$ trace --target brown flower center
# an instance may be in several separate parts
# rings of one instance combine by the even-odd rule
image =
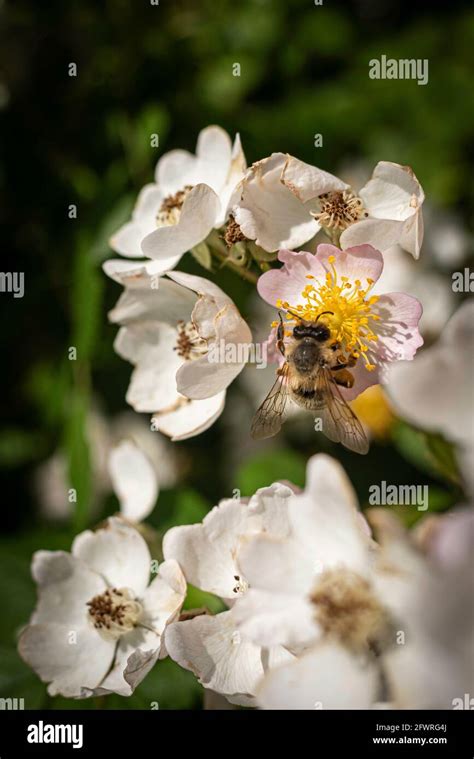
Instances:
[[[170,226],[174,225],[178,222],[183,204],[190,191],[193,189],[193,185],[186,185],[183,189],[178,191],[174,194],[168,196],[163,200],[156,217],[157,227]]]
[[[332,229],[342,232],[353,223],[367,217],[368,213],[365,210],[361,199],[350,190],[334,191],[319,196],[320,206],[320,213],[313,213],[314,217],[323,228]]]
[[[386,639],[389,628],[389,620],[387,612],[380,604],[368,582],[358,574],[344,569],[331,569],[323,572],[309,599],[314,604],[317,622],[327,636],[334,637],[352,649],[359,650],[377,645]]]
[[[185,323],[184,321],[180,321],[177,326],[178,328],[178,336],[176,345],[174,349],[180,356],[187,360],[194,360],[206,354],[208,349],[206,340],[200,337],[198,332],[192,322]]]
[[[226,244],[229,249],[234,244],[241,241],[246,240],[245,236],[242,232],[240,227],[232,215],[230,215],[224,234],[224,240]]]
[[[107,640],[116,640],[123,635],[131,631],[137,624],[143,610],[141,605],[134,597],[131,590],[124,588],[109,588],[103,593],[92,598],[87,604],[89,617],[94,626],[102,637]]]

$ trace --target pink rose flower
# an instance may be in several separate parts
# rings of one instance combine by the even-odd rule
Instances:
[[[393,362],[412,359],[423,342],[418,327],[423,308],[417,299],[404,293],[391,293],[371,296],[371,290],[381,275],[384,264],[382,254],[370,245],[361,245],[342,251],[330,244],[320,244],[316,254],[280,249],[278,257],[284,266],[264,273],[258,280],[258,292],[264,300],[281,311],[286,312],[287,325],[292,328],[299,319],[314,321],[324,313],[324,319],[335,341],[339,343],[346,354],[357,359],[351,371],[354,377],[354,387],[340,389],[346,401],[352,400],[369,387],[380,382],[386,365]],[[274,328],[269,339],[271,345],[275,340]],[[285,330],[287,337],[292,332]]]

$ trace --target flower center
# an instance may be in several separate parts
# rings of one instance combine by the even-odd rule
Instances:
[[[208,350],[207,342],[200,336],[192,322],[185,323],[184,321],[180,321],[177,326],[178,330],[178,336],[176,345],[173,350],[177,351],[178,355],[182,357],[186,360],[194,360],[206,354]]]
[[[240,227],[231,214],[225,229],[224,236],[224,240],[226,244],[229,249],[234,244],[241,241],[246,240],[245,236],[242,232]]]
[[[192,185],[186,185],[183,189],[178,191],[174,194],[168,196],[163,200],[156,217],[156,223],[158,228],[166,226],[171,226],[176,225],[180,217],[182,207],[186,198],[193,187]]]
[[[325,311],[324,321],[330,329],[333,340],[340,345],[343,352],[357,360],[362,355],[367,371],[373,371],[376,367],[369,359],[370,343],[376,342],[378,338],[373,329],[373,322],[380,321],[380,316],[374,313],[372,307],[379,300],[379,296],[366,297],[372,288],[375,281],[367,277],[367,286],[363,287],[361,281],[357,279],[351,282],[344,276],[338,277],[335,265],[335,256],[329,256],[328,261],[332,270],[326,273],[325,282],[316,286],[309,283],[302,292],[303,304],[293,306],[278,299],[276,306],[288,310],[287,318],[292,321],[295,317],[314,323]],[[309,280],[314,279],[313,275],[306,275]]]
[[[126,588],[109,588],[103,593],[92,598],[87,604],[89,617],[94,626],[102,637],[107,640],[116,640],[125,634],[133,630],[142,614],[142,606],[134,597],[132,591]]]
[[[233,593],[238,594],[242,594],[246,592],[248,588],[248,584],[245,579],[242,578],[238,575],[234,575],[234,579],[236,582],[236,584],[233,589]]]
[[[329,192],[319,196],[320,208],[320,212],[312,214],[323,228],[334,230],[341,232],[355,222],[369,215],[365,210],[361,199],[354,194],[350,189],[342,191],[337,191]]]
[[[388,615],[375,596],[368,582],[357,574],[344,568],[326,570],[321,574],[317,584],[311,594],[310,599],[315,608],[316,620],[326,635],[335,638],[352,649],[358,650],[379,645],[387,640],[390,627]]]

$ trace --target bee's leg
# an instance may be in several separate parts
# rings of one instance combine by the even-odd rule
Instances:
[[[285,356],[284,333],[284,326],[281,313],[279,312],[280,323],[277,329],[277,347],[284,357]]]
[[[340,363],[336,363],[334,366],[330,367],[332,371],[338,371],[344,369],[348,368],[347,367],[351,368],[355,366],[357,360],[356,357],[351,354],[347,359],[347,360]]]
[[[336,384],[343,387],[348,388],[352,388],[354,384],[354,378],[353,374],[346,369],[342,367],[337,367],[337,373],[333,374],[333,379]]]

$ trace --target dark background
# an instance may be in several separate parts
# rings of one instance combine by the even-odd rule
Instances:
[[[163,0],[155,7],[147,0],[126,0],[31,3],[17,1],[0,5],[1,42],[0,103],[2,165],[0,179],[4,271],[25,271],[25,298],[1,292],[3,429],[0,435],[0,465],[4,474],[1,527],[8,536],[0,544],[0,588],[8,600],[8,621],[0,639],[0,695],[12,693],[12,683],[30,683],[32,703],[45,704],[44,687],[18,662],[14,649],[14,632],[29,616],[35,595],[28,577],[29,556],[37,548],[68,547],[73,531],[91,522],[88,505],[66,525],[50,525],[39,514],[33,475],[38,465],[60,448],[67,458],[71,483],[91,494],[93,488],[90,455],[84,430],[88,412],[97,402],[106,418],[126,408],[125,393],[131,368],[113,353],[114,329],[105,318],[120,290],[101,273],[101,262],[111,254],[106,239],[127,219],[139,188],[151,179],[155,163],[164,152],[177,146],[193,150],[199,129],[216,122],[232,135],[239,130],[249,163],[280,149],[335,173],[344,165],[372,166],[380,159],[412,165],[435,212],[453,210],[466,228],[471,226],[474,206],[473,161],[472,55],[474,48],[474,14],[468,2],[326,2],[317,8],[311,0]],[[303,483],[305,459],[317,450],[312,438],[290,434],[276,445],[233,466],[228,446],[245,447],[224,417],[204,435],[179,445],[185,463],[179,488],[162,499],[158,528],[177,510],[182,520],[194,521],[235,486],[250,491],[280,476]],[[405,427],[389,441],[374,444],[366,460],[338,449],[363,501],[374,470],[390,471],[391,482],[431,483],[441,510],[457,502],[460,489],[438,475],[427,460],[424,440]],[[429,85],[420,87],[413,81],[375,81],[368,79],[368,60],[381,57],[429,59]],[[158,699],[173,707],[199,704],[200,690],[192,679],[165,661]],[[217,278],[234,296],[245,317],[250,313],[249,287],[224,270]],[[123,703],[127,706],[148,704],[147,686],[144,695]],[[67,361],[67,347],[77,346],[78,362]],[[77,203],[78,219],[68,219],[68,205]],[[150,148],[150,133],[159,133],[160,148]],[[187,256],[182,268],[198,272],[197,264]],[[315,133],[324,134],[324,148],[314,148]],[[69,63],[77,63],[78,77],[68,77]],[[234,62],[241,64],[241,77],[231,76]],[[335,451],[323,440],[319,448]]]

